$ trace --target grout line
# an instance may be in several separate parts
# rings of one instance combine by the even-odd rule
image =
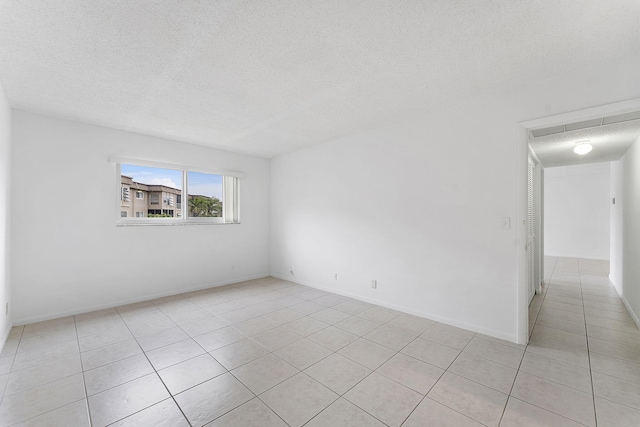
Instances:
[[[329,326],[304,337],[301,339],[308,339],[309,336],[333,326],[341,330],[352,334],[358,337],[354,340],[335,351],[331,349],[326,349],[332,352],[328,355],[315,362],[311,365],[302,370],[298,370],[299,372],[294,375],[303,374],[308,377],[313,381],[316,382],[322,386],[338,396],[338,398],[334,400],[328,405],[316,414],[310,419],[303,424],[306,425],[323,412],[337,401],[344,397],[344,395],[354,388],[377,370],[372,370],[366,366],[365,366],[360,363],[338,353],[340,350],[352,344],[360,339],[364,339],[370,341],[362,335],[354,334],[353,332],[347,331],[341,328],[337,327],[335,323],[333,324],[329,324]],[[341,394],[336,392],[327,386],[309,375],[305,370],[321,362],[334,354],[347,359],[352,362],[357,364],[371,371],[356,383]],[[357,405],[349,400],[345,399],[349,403],[357,407],[375,419],[378,420],[384,424],[384,423],[372,414]],[[356,316],[362,319],[367,320],[356,315],[366,310],[364,310],[356,314],[344,313],[350,316],[336,323],[340,322]],[[292,376],[273,386],[266,390],[260,394],[261,395],[272,389],[278,385],[284,382],[293,377]],[[261,399],[259,395],[257,397],[264,404],[273,412],[275,412],[268,404]],[[380,366],[381,366],[394,356],[400,352],[396,350],[396,353],[383,362]],[[320,344],[310,339],[310,341],[324,348],[327,348]],[[385,324],[389,322],[394,319],[391,319],[381,325],[377,326],[374,330]],[[315,313],[310,313],[302,317],[312,317],[310,316]],[[281,357],[275,353],[276,349],[275,351],[271,353],[278,357]],[[290,363],[283,359],[286,363]],[[295,365],[294,368],[299,369]],[[320,320],[314,318],[311,319]],[[376,344],[381,345],[377,343],[373,342]],[[368,331],[365,335],[369,333]],[[301,340],[295,341],[297,342]]]
[[[586,313],[584,313],[584,298],[583,300],[583,314],[585,325],[586,338],[587,352],[589,367],[589,372],[591,383],[592,398],[594,415],[595,425],[597,427],[598,423],[595,398],[596,398],[594,385],[593,380],[593,371],[591,363],[591,352],[589,348],[589,335],[586,327],[587,323],[586,317]],[[582,280],[580,284],[581,286],[581,293],[582,291]],[[581,276],[580,271],[580,267],[578,267],[580,276]]]
[[[74,327],[76,335],[76,340],[78,347],[78,356],[80,360],[81,374],[82,374],[83,384],[84,391],[86,404],[89,420],[90,426],[93,426],[93,421],[91,415],[91,409],[88,400],[89,396],[88,395],[85,377],[85,373],[84,366],[80,349],[80,345],[78,332],[78,328],[76,320],[76,316],[74,314],[73,318],[74,322]]]
[[[223,366],[223,368],[227,369],[227,373],[231,374],[234,378],[235,378],[241,383],[253,394],[254,394],[254,398],[258,398],[264,404],[272,411],[275,413],[275,411],[269,407],[266,403],[259,398],[259,396],[254,393],[238,378],[229,370],[225,367],[221,363],[221,366]],[[293,376],[300,374],[298,373],[302,373],[306,375],[306,376],[310,376],[303,371],[305,370],[301,370],[296,367],[292,365],[288,362],[280,357],[279,355],[275,354],[275,351],[269,351],[268,355],[269,354],[272,354],[277,357],[281,359],[286,363],[287,363],[299,371]],[[293,320],[295,321],[301,319],[305,317],[309,317],[315,320],[317,320],[323,323],[326,323],[312,317],[311,315],[315,313],[315,312],[313,313],[309,313],[305,315],[298,319]],[[330,354],[315,362],[314,364],[319,362],[325,359],[336,352],[335,352],[330,349],[326,349],[329,350],[331,352]],[[285,379],[279,383],[274,385],[268,389],[263,392],[263,393],[269,390],[286,381],[292,377],[290,377]],[[239,332],[247,338],[244,339],[248,339],[253,342],[254,342],[258,345],[260,345],[260,344],[256,342],[249,336],[245,334],[242,334],[242,332],[238,331]],[[242,366],[244,366],[258,359],[255,359],[248,362],[233,368],[234,369],[236,369]],[[313,333],[319,332],[328,328],[332,326],[334,326],[330,324],[327,324],[327,326],[317,331]],[[260,317],[264,315],[259,315],[259,316],[239,322],[236,322],[236,324],[238,323],[242,323],[242,322],[258,318],[259,317]],[[237,408],[237,407],[235,408],[233,408],[216,418],[217,419],[223,416],[227,413]],[[306,339],[309,337],[307,336],[301,336],[300,340],[298,340],[293,343],[297,342],[298,342],[304,339]],[[216,360],[211,353],[207,352],[214,360]],[[311,299],[304,301],[307,302],[314,300],[312,299],[317,299],[315,298],[311,298]],[[286,322],[285,324],[277,326],[271,329],[274,329],[280,326],[286,325]],[[356,340],[360,338],[365,338],[362,336],[358,336],[358,337]],[[324,309],[318,310],[320,311],[331,307],[325,307]],[[349,317],[353,317],[356,315],[353,315],[349,314]],[[324,384],[318,383],[320,384],[328,389]],[[318,381],[310,377],[312,380],[317,382]],[[229,325],[226,326],[233,327],[233,324]],[[309,341],[316,343],[314,344],[320,345],[311,340]],[[231,343],[227,345],[231,345],[235,343]],[[367,375],[368,377],[373,371]],[[339,398],[343,396],[341,395],[339,395]],[[321,298],[323,296],[321,296],[317,298]],[[380,325],[376,327],[380,327],[382,325]],[[267,332],[268,330],[264,331],[262,332]],[[182,412],[182,409],[178,406]],[[276,414],[279,418],[279,416],[276,412]],[[219,347],[222,348],[227,346],[222,346],[224,347]],[[203,350],[204,350],[206,351],[207,350],[203,348]],[[243,308],[247,308],[249,307],[245,307]],[[288,307],[284,307],[282,308],[286,308]],[[222,321],[225,323],[224,321],[220,319]],[[294,343],[288,344],[290,345]],[[179,362],[177,363],[181,363],[183,362]],[[356,363],[358,362],[353,361]],[[245,401],[243,404],[246,403]],[[329,404],[327,407],[330,406]],[[391,320],[390,318],[389,322]],[[177,326],[180,327],[180,325]],[[348,345],[352,343],[347,344]],[[240,406],[242,405],[237,406],[239,407]],[[347,314],[349,313],[344,313]],[[342,319],[345,320],[347,319]],[[290,323],[292,322],[287,322]],[[263,357],[265,356],[260,356]],[[162,380],[161,377],[160,379]],[[170,391],[169,393],[171,394]],[[316,416],[318,415],[317,413]],[[294,303],[293,305],[295,305]],[[302,314],[301,312],[300,314]],[[365,320],[367,320],[366,318]],[[377,323],[376,321],[375,323]],[[271,330],[270,328],[269,330]],[[312,335],[311,333],[310,335]],[[356,333],[355,335],[357,335]],[[285,345],[284,347],[286,347]],[[325,348],[324,346],[323,348]],[[196,357],[198,357],[197,355]],[[311,366],[313,366],[312,364]],[[306,367],[305,369],[307,369]],[[191,388],[193,388],[192,386]],[[321,410],[320,412],[322,412]],[[144,353],[144,350],[143,351]],[[146,356],[146,353],[145,354]],[[155,370],[155,367],[154,368]],[[364,381],[364,378],[363,379]],[[164,382],[163,383],[164,385]],[[166,388],[166,385],[165,386]],[[354,386],[355,388],[355,385]],[[174,400],[175,402],[175,399]],[[177,402],[176,403],[177,405]],[[186,419],[186,416],[185,417]]]
[[[255,399],[259,400],[263,405],[277,417],[282,420],[283,423],[288,426],[289,424],[274,410],[265,402],[261,399],[259,395],[256,395]],[[317,413],[316,416],[318,415]]]
[[[545,408],[524,400],[520,398],[513,396],[509,395],[509,399],[517,400],[526,404],[532,406],[541,410],[545,412],[548,412],[556,416],[564,419],[569,421],[572,425],[574,424],[585,427],[589,427],[581,422],[580,422],[568,417],[549,410]],[[499,423],[497,427],[500,427]]]
[[[22,326],[18,326],[23,329],[21,329],[20,336],[18,339],[18,344],[16,345],[16,349],[14,353],[12,355],[12,359],[11,364],[9,368],[9,372],[7,373],[8,377],[7,376],[7,381],[2,391],[2,395],[0,395],[0,405],[1,407],[3,401],[4,401],[6,389],[9,383],[10,378],[11,380],[11,375],[14,371],[13,370],[13,366],[18,353],[23,336],[24,330],[24,325]],[[5,344],[6,346],[6,341]]]
[[[514,386],[521,371],[520,369],[525,356],[526,356],[526,350],[529,344],[527,344],[521,358],[517,368],[516,369],[516,374],[512,382],[511,387],[507,395],[507,400],[504,405],[503,410],[498,423],[498,427],[502,422],[506,409],[510,399],[511,399]],[[538,316],[536,316],[536,320],[534,322],[534,328],[531,329],[532,332],[535,327],[537,320]],[[546,295],[546,289],[543,296],[543,301],[541,302],[540,309],[544,300],[544,295]],[[540,310],[539,308],[538,314]],[[548,290],[548,284],[547,287]]]
[[[461,351],[460,349],[458,354],[447,367],[448,368],[443,369],[443,372],[434,383],[430,388],[424,395],[424,396],[420,401],[410,412],[401,423],[402,424],[408,420],[408,419],[422,403],[426,399],[428,398],[428,395],[438,383],[447,372],[449,372],[449,369],[458,358],[468,346],[471,342],[478,334],[474,333],[471,339],[465,345]],[[433,399],[429,398],[431,400],[459,414],[479,423],[479,421],[460,412],[455,409]],[[477,382],[462,376],[461,377],[473,382]],[[427,330],[434,326],[437,322],[427,328]],[[456,373],[450,372],[453,375],[457,375]],[[432,364],[422,361],[425,363]],[[489,387],[485,385],[481,384],[487,387]],[[439,344],[442,345],[444,344]]]
[[[16,349],[16,352],[11,356],[5,356],[8,357],[13,357],[12,364],[9,372],[3,375],[11,376],[12,374],[39,367],[47,364],[60,362],[62,360],[46,361],[27,366],[17,370],[13,370],[13,366],[19,350],[20,346],[23,342],[24,325],[22,325],[17,328],[22,328]],[[5,399],[3,398],[30,392],[36,389],[47,386],[56,382],[64,380],[77,375],[83,374],[83,372],[68,374],[60,378],[41,383],[37,385],[31,386],[21,391],[8,395],[4,394],[9,383],[9,377],[3,391],[3,394],[0,403]],[[84,375],[83,378],[83,387],[85,390],[84,397],[74,401],[64,404],[29,417],[18,422],[19,424],[35,418],[38,417],[83,400],[87,401],[86,389],[84,386]],[[78,343],[77,329],[75,323],[75,316],[64,316],[67,317],[71,317],[74,323],[73,327],[75,335],[75,341]],[[61,358],[71,357],[76,355],[76,353],[69,353]],[[45,336],[47,333],[34,335],[35,338],[41,335]],[[74,341],[74,338],[63,340],[64,341]],[[79,351],[76,356],[80,357]],[[89,420],[91,424],[90,417]],[[28,339],[29,337],[24,338]]]
[[[399,383],[391,378],[389,378],[382,374],[378,372],[378,369],[386,363],[392,358],[399,354],[405,354],[400,352],[409,345],[417,340],[417,338],[422,338],[427,340],[431,342],[434,342],[440,345],[445,345],[436,341],[432,341],[427,338],[422,337],[422,334],[426,331],[422,331],[421,333],[416,336],[407,344],[399,350],[391,349],[394,353],[375,369],[374,369],[349,389],[341,394],[336,393],[339,397],[328,405],[312,418],[314,418],[324,411],[338,400],[341,398],[344,398],[344,395],[364,381],[366,378],[370,377],[373,372],[375,372],[380,375],[389,380],[399,384],[415,392],[417,392],[404,384]],[[476,334],[474,333],[471,339],[467,342],[462,350],[455,349],[458,353],[451,363],[443,371],[439,378],[435,381],[430,389],[425,393],[420,401],[407,416],[404,420],[405,421],[414,413],[417,408],[428,396],[430,392],[438,383],[442,378],[443,375],[448,372],[451,372],[452,375],[459,375],[454,373],[449,370],[453,364],[465,350],[469,345],[474,338],[477,337],[482,338],[481,334]],[[179,405],[177,403],[173,395],[169,390],[167,386],[159,375],[158,371],[155,367],[151,362],[147,355],[147,352],[143,350],[137,338],[131,331],[129,326],[120,312],[116,306],[116,311],[118,315],[131,335],[131,336],[136,342],[142,351],[142,352],[155,373],[163,384],[172,399],[187,421],[189,421]],[[517,377],[520,372],[520,368],[523,362],[524,356],[526,353],[527,347],[525,347],[523,352],[523,356],[520,360],[517,370],[516,375],[511,385],[511,389],[507,395],[507,400],[503,408],[501,417],[499,418],[501,423],[503,418],[506,411],[506,408],[510,398],[512,398],[511,393],[513,390]],[[547,292],[550,288],[552,280],[550,278],[549,283],[545,286],[544,286],[540,295],[542,299],[535,318],[534,322],[534,328],[540,318],[540,312],[546,301]],[[591,368],[590,351],[588,345],[588,338],[587,340],[587,350],[589,357],[589,367],[591,378],[591,382],[593,401],[594,413],[595,415],[595,397],[593,381],[593,372]],[[583,317],[585,325],[585,334],[588,337],[586,330],[586,314],[584,308],[585,308],[583,296],[584,294],[582,287],[582,280],[579,284],[580,288],[580,300],[582,304],[583,313]],[[193,340],[199,346],[206,352],[204,353],[182,361],[177,363],[182,363],[193,358],[203,356],[201,355],[207,354],[215,360],[217,360],[212,356],[211,352],[206,351],[194,338],[187,334],[189,339]],[[386,348],[390,348],[383,345],[375,342],[370,339],[365,337],[368,333],[363,334],[365,335],[360,335],[356,334],[357,336],[356,340],[349,343],[342,347],[343,348],[350,345],[354,342],[362,338],[362,339],[373,342],[378,345],[381,345]],[[236,296],[243,295],[233,300],[228,301],[234,301],[245,298],[249,298],[252,296],[241,291],[245,291],[245,288],[239,288]],[[19,347],[24,337],[23,332],[24,334],[24,326],[21,332],[16,350],[16,351],[13,355],[12,366],[16,359]],[[277,298],[273,298],[273,299],[262,301],[257,302],[251,305],[246,307],[238,308],[235,310],[244,310],[248,309],[252,306],[267,303],[270,301],[275,301]],[[166,316],[175,324],[172,317],[170,316],[159,306],[152,302],[150,302],[150,306],[154,307]],[[326,357],[319,360],[310,366],[312,366],[324,360],[334,354],[339,354],[340,348],[336,351],[332,350],[333,349],[328,349],[330,352]],[[328,291],[322,291],[325,295],[321,295],[310,298],[300,302],[301,303],[312,302],[316,299],[321,298],[327,295]],[[387,326],[392,327],[394,326],[389,323],[396,318],[392,318],[383,322],[383,323],[378,325],[373,329],[375,330],[383,326]],[[253,399],[249,399],[248,401],[241,404],[218,416],[214,419],[218,419],[223,416],[243,405]],[[348,313],[344,313],[350,315],[346,319],[342,319],[344,320],[355,317],[366,320],[369,320],[360,317],[361,312],[354,314]],[[79,346],[78,326],[74,315],[74,325],[76,332],[76,340]],[[159,401],[149,406],[131,414],[130,414],[122,419],[125,419],[146,409],[159,403]],[[272,408],[259,398],[261,397],[255,395],[255,393],[251,392],[254,396],[256,398],[264,404],[271,411],[275,413]],[[206,318],[212,317],[217,319],[226,324],[227,323],[227,322],[220,319],[207,310],[200,307],[202,309],[207,312],[211,316]],[[229,373],[241,383],[243,382],[238,378],[229,370],[221,364],[226,371],[226,373]],[[344,330],[335,324],[329,324],[324,328],[320,330],[324,330],[332,326],[342,330]],[[245,321],[253,319],[257,319],[261,317],[269,314],[270,313],[265,313],[245,320]],[[294,366],[294,368],[299,372],[294,375],[298,375],[298,373],[302,373],[309,377],[309,376],[304,370],[300,370]],[[475,383],[480,384],[486,387],[490,387],[477,381],[469,379],[463,376],[462,377]],[[84,381],[84,366],[82,362],[81,352],[80,351],[81,364],[82,368],[83,380]],[[551,277],[553,277],[558,261],[557,257],[554,266]],[[421,360],[409,355],[404,355],[406,356],[420,361],[427,364],[432,365],[429,363]],[[462,415],[470,419],[475,419],[459,412],[452,408],[451,409],[457,413]],[[86,380],[84,383],[85,391],[85,399],[89,400],[88,399],[87,393]],[[260,291],[262,290],[258,287],[252,287],[252,291],[262,292]],[[199,307],[198,305],[188,299],[189,298],[182,297],[185,301],[189,301],[192,304]],[[266,285],[259,285],[266,288],[265,292],[270,292],[274,290],[266,287]],[[273,386],[270,389],[279,385],[291,378],[291,377],[288,378]],[[290,309],[290,307],[297,304],[290,304],[292,305],[285,306],[275,311],[287,308]],[[305,317],[310,317],[313,319],[315,319],[311,316],[313,313],[303,315],[300,319]],[[323,310],[326,309],[333,309],[334,305],[330,306],[323,306]],[[175,327],[177,327],[184,332],[185,330],[181,328],[185,325],[179,325],[177,323]],[[282,295],[278,298],[283,297],[291,296],[292,298],[296,296],[293,294],[286,295]],[[245,339],[249,339],[253,342],[255,342],[252,337],[246,335]],[[270,352],[266,354],[274,354],[275,356],[280,358],[274,351],[270,351],[267,349]],[[581,275],[578,264],[578,275],[581,281]],[[430,325],[428,329],[439,323],[435,322]],[[281,327],[287,324],[283,324],[275,327],[273,329]],[[300,338],[302,339],[308,339],[309,335]],[[233,327],[233,324],[228,326],[228,324],[222,327]],[[370,304],[366,303],[372,307],[377,307],[373,304]],[[359,408],[366,413],[368,413],[365,409]],[[320,384],[330,390],[328,387],[321,383]],[[254,359],[246,364],[250,363],[258,359]],[[525,402],[533,406],[538,406],[527,402]],[[357,407],[359,407],[350,401],[349,402]],[[479,356],[475,355],[476,356],[485,359],[483,356]],[[488,359],[486,359],[494,363],[498,363]],[[372,415],[368,414],[376,419],[378,418]],[[559,414],[555,414],[565,418],[567,418]],[[246,365],[244,364],[233,369],[239,368],[238,367]],[[355,363],[360,364],[359,362],[353,361]],[[202,382],[210,381],[210,379],[207,380]],[[243,322],[235,322],[238,324]],[[280,417],[276,412],[276,416]],[[312,378],[313,381],[318,381],[316,380]],[[586,276],[590,274],[585,273]],[[518,398],[512,397],[516,400]],[[498,341],[497,344],[501,344]],[[173,343],[166,345],[172,345]],[[290,363],[285,360],[286,363]],[[170,366],[175,366],[175,364],[174,364]],[[547,411],[547,409],[541,408]],[[596,418],[596,424],[597,422],[597,416]],[[91,423],[91,418],[89,418],[89,419]],[[269,330],[264,331],[262,332],[266,332]],[[315,343],[322,346],[321,344]],[[160,347],[158,348],[162,348],[165,346]],[[111,363],[115,363],[118,361],[113,362]],[[293,321],[300,320],[297,319]],[[189,323],[194,323],[193,321]],[[286,323],[291,323],[290,321]],[[207,333],[213,331],[208,331]],[[246,334],[241,334],[244,336]],[[227,345],[234,344],[231,343]],[[89,409],[87,403],[87,408]],[[309,341],[316,342],[311,340]],[[183,301],[177,300],[181,302]],[[165,309],[168,307],[164,307]],[[373,323],[377,323],[377,321]],[[166,399],[160,400],[162,401]],[[198,320],[194,321],[197,322]],[[410,334],[413,335],[413,333]]]
[[[597,419],[595,411],[595,394],[593,391],[593,382],[591,378],[592,394],[594,414],[594,418],[596,423],[596,427],[597,427]],[[540,407],[532,403],[523,401],[528,404],[539,408],[545,411],[553,413],[558,416],[569,419],[563,415],[553,412],[545,408]],[[587,343],[587,354],[589,362],[589,368],[590,378],[592,373],[591,369],[590,360],[590,353],[588,349],[588,340]],[[553,279],[553,272],[552,274],[548,285],[548,289],[551,287]],[[562,386],[574,389],[575,390],[580,391],[582,390],[575,389],[566,385],[552,381],[553,382]],[[581,297],[580,298],[582,302],[582,286],[580,282],[580,293]],[[586,318],[584,319],[585,329],[585,335],[586,333]],[[541,304],[541,309],[544,302],[544,298]],[[584,316],[584,304],[583,306],[583,318]],[[536,324],[538,319],[538,315],[536,318]],[[512,397],[515,399],[520,400],[516,397]],[[512,398],[511,392],[509,398]],[[579,269],[578,271],[578,278],[579,276]],[[518,369],[518,373],[521,371]],[[574,420],[570,421],[578,422]],[[527,375],[532,375],[531,373]],[[546,381],[551,381],[550,379]],[[546,298],[546,291],[545,296]],[[535,328],[535,322],[534,325]],[[559,361],[565,363],[565,362]]]
[[[137,337],[133,333],[129,327],[129,326],[116,307],[116,310],[120,316],[126,327],[129,331],[145,357],[152,368],[157,377],[161,382],[165,388],[170,397],[174,402],[182,414],[187,423],[191,426],[193,426],[182,409],[178,404],[174,396],[168,388],[161,376],[159,375],[157,370],[150,360],[146,353],[138,341]],[[128,415],[121,419],[125,419],[131,416],[149,408],[165,400],[162,400],[133,413]],[[117,420],[113,422],[120,421]]]
[[[308,421],[304,424],[306,425],[323,412],[334,403],[341,398],[346,400],[349,403],[355,406],[375,419],[386,425],[384,422],[377,417],[355,403],[349,400],[344,397],[347,393],[364,381],[374,373],[375,373],[413,392],[421,395],[423,394],[384,375],[376,371],[399,353],[400,354],[430,365],[440,369],[443,369],[429,363],[400,352],[413,342],[429,329],[438,323],[436,321],[430,325],[426,329],[416,336],[399,350],[393,349],[366,338],[365,335],[389,323],[403,314],[400,314],[384,322],[373,330],[361,335],[353,334],[359,337],[332,353],[345,358],[352,362],[357,364],[371,371],[361,379],[341,394],[336,393],[336,392],[318,381],[305,372],[302,372],[313,380],[317,382],[331,391],[339,395],[339,397],[326,407],[315,415]],[[339,350],[346,347],[359,340],[360,338],[386,348],[395,352],[395,353],[388,358],[376,368],[372,369],[348,357],[338,353]],[[443,372],[434,384],[418,403],[415,408],[411,411],[407,417],[407,419],[425,398],[428,393],[447,370],[443,370]],[[367,320],[357,315],[364,311],[351,315],[350,317],[358,316],[362,319]],[[321,362],[321,360],[306,368],[305,370],[314,365]],[[405,332],[410,335],[414,333]],[[347,332],[352,333],[348,331],[344,330]],[[331,356],[330,354],[327,358]]]

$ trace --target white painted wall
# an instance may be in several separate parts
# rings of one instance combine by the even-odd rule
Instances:
[[[615,204],[610,204],[610,279],[620,295],[622,295],[623,275],[623,252],[624,232],[623,228],[624,198],[624,190],[623,159],[617,161],[611,162],[611,174],[610,185],[611,183],[610,197],[615,199]]]
[[[11,108],[6,97],[2,86],[0,86],[0,352],[3,347],[12,325],[12,309],[7,315],[5,309],[7,303],[11,304],[10,259],[10,183],[11,164],[10,162],[11,144]]]
[[[519,286],[524,276],[517,266],[524,253],[520,227],[525,210],[526,145],[524,133],[518,123],[526,120],[600,105],[640,96],[640,62],[636,56],[621,61],[581,70],[514,90],[472,97],[463,105],[442,107],[439,111],[417,115],[393,126],[378,129],[279,157],[272,162],[271,269],[274,275],[360,298],[514,341],[526,341],[525,299]],[[512,230],[501,230],[500,217],[511,217]],[[371,279],[378,279],[378,290],[371,290]]]
[[[18,324],[106,307],[133,301],[262,276],[269,275],[269,160],[234,154],[204,147],[13,110],[12,192],[12,263],[14,322]],[[115,227],[116,166],[106,161],[111,155],[245,172],[246,176],[240,183],[242,224],[133,227]]]
[[[545,234],[545,255],[608,260],[610,255],[610,239],[611,169],[610,162],[591,164],[545,168],[544,214]]]
[[[622,254],[623,258],[622,269],[622,274],[620,274],[620,264],[612,265],[611,277],[621,297],[638,326],[640,327],[640,262],[640,219],[640,137],[628,150],[621,160],[622,165],[622,229],[623,233],[622,244]]]

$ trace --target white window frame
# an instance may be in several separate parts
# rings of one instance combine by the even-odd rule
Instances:
[[[139,190],[136,190],[135,193],[135,199],[138,200],[144,200],[144,192]],[[138,194],[142,195],[140,196],[142,197],[138,197]]]
[[[240,197],[239,180],[245,177],[243,173],[234,171],[210,169],[201,167],[124,158],[113,156],[109,158],[109,163],[114,163],[116,167],[117,199],[117,207],[116,226],[153,226],[211,224],[240,224],[240,210],[239,203]],[[121,206],[121,167],[122,163],[135,165],[168,169],[182,171],[181,203],[182,215],[174,218],[142,218],[130,217],[120,218]],[[196,172],[219,175],[223,176],[223,192],[222,196],[223,206],[223,217],[188,217],[188,172]],[[159,207],[161,210],[164,205],[161,196]],[[174,209],[176,208],[174,199]]]

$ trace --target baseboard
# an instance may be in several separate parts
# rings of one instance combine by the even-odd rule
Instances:
[[[571,258],[577,258],[590,260],[601,261],[605,261],[609,263],[610,259],[606,258],[598,258],[590,256],[579,255],[571,254],[572,255],[562,254],[563,255],[545,253],[544,256],[546,257],[550,257]]]
[[[139,297],[112,302],[76,309],[58,312],[41,316],[19,318],[14,321],[14,325],[21,325],[54,319],[62,317],[87,313],[94,311],[111,308],[124,305],[136,303],[174,295],[227,285],[240,282],[262,278],[269,277],[269,272],[260,274],[236,278],[228,280],[196,286],[189,288],[179,290],[147,295],[143,297]]]
[[[427,312],[416,310],[406,307],[393,304],[356,294],[321,286],[314,283],[294,279],[283,275],[271,274],[271,276],[284,280],[332,293],[352,298],[361,301],[377,305],[410,314],[461,328],[518,344],[516,335],[506,334],[502,332],[481,327],[454,319]]]
[[[607,277],[621,299],[622,299],[621,291],[616,283],[612,280],[611,275],[610,273]]]
[[[637,327],[640,329],[640,322],[639,318],[636,314],[627,300],[624,296],[619,294],[620,297],[624,304],[627,309],[628,312],[634,321]]]
[[[10,321],[7,328],[2,335],[0,343],[0,353],[2,353],[2,351],[12,329],[13,325],[12,321],[11,323]]]

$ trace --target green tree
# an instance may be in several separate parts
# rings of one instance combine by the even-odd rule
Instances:
[[[196,196],[190,196],[189,203],[189,217],[222,217],[222,201],[216,197]]]

